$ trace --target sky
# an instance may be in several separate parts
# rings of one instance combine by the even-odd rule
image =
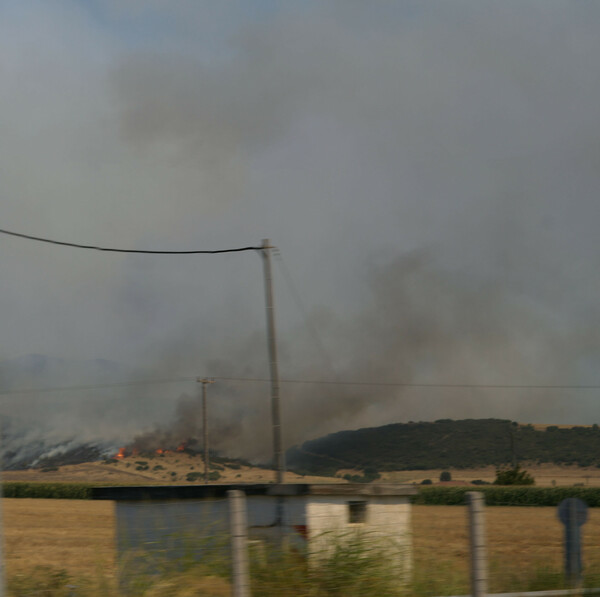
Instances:
[[[600,208],[599,38],[600,6],[596,1],[371,1],[333,0],[316,2],[108,0],[6,1],[0,3],[0,228],[77,243],[155,250],[221,249],[259,244],[269,237],[281,255],[274,257],[276,310],[283,379],[493,385],[600,385],[599,290],[596,231]],[[118,255],[62,248],[0,235],[0,363],[36,354],[75,363],[55,384],[88,383],[86,363],[101,358],[115,363],[132,378],[194,376],[264,377],[268,374],[261,258],[256,254],[176,256]],[[285,445],[344,428],[438,418],[499,417],[527,422],[596,423],[600,390],[372,387],[283,385],[282,400]],[[193,384],[97,394],[6,397],[3,409],[53,433],[129,437],[161,426],[192,434],[198,389]],[[220,383],[212,386],[215,445],[221,449],[263,458],[269,449],[268,385]],[[110,368],[92,382],[111,382]],[[21,379],[24,388],[40,379]]]

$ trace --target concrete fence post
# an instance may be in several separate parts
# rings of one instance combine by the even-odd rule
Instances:
[[[484,494],[480,492],[467,492],[468,515],[471,561],[471,593],[472,597],[486,597],[488,589],[488,573],[484,523],[484,511],[485,501]]]
[[[227,494],[229,506],[229,511],[231,542],[232,562],[233,597],[250,597],[250,586],[248,556],[247,517],[245,493],[239,490],[228,490]]]

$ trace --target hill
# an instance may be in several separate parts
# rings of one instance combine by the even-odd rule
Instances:
[[[119,458],[110,458],[75,464],[63,464],[23,470],[11,470],[2,472],[2,481],[88,483],[112,485],[130,485],[175,484],[180,485],[204,483],[204,465],[202,456],[188,452],[168,452],[163,454],[130,455]],[[210,466],[210,483],[267,483],[274,482],[275,472],[269,469],[257,467],[231,459],[214,457]],[[285,481],[291,483],[343,482],[343,479],[332,479],[315,476],[302,476],[286,471]]]
[[[287,454],[287,462],[290,469],[301,473],[333,476],[339,469],[351,469],[367,471],[395,471],[424,469],[471,468],[509,464],[513,461],[562,465],[600,466],[600,430],[597,425],[568,427],[523,425],[507,420],[495,419],[440,420],[433,422],[400,423],[351,431],[344,431],[306,442],[289,450]]]

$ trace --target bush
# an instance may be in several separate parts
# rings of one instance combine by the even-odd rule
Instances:
[[[439,480],[442,482],[452,481],[451,473],[448,471],[443,471],[440,475]]]
[[[432,485],[432,480],[430,479],[425,479],[421,481],[421,485]]]
[[[496,478],[493,485],[501,485],[505,486],[510,485],[535,485],[535,480],[527,471],[523,470],[517,465],[515,468],[499,469],[496,472]]]
[[[363,475],[354,475],[346,474],[342,477],[351,483],[369,483],[376,480],[380,477],[380,473],[373,468],[368,467],[363,471]]]
[[[199,472],[190,472],[192,473],[187,473],[186,478],[187,482],[194,482],[198,480],[203,478],[204,474],[205,473]]]
[[[3,496],[9,498],[29,498],[64,499],[90,499],[92,484],[62,483],[39,483],[17,482],[5,482],[3,485]]]
[[[8,583],[8,587],[10,594],[16,597],[24,597],[34,595],[53,597],[67,597],[72,594],[68,586],[71,581],[70,577],[65,570],[57,570],[47,566],[37,566],[25,574],[21,574],[10,577]]]
[[[250,554],[250,565],[252,594],[264,597],[279,597],[283,595],[347,597],[405,596],[407,586],[403,584],[399,567],[394,557],[386,547],[359,535],[349,536],[333,538],[323,546],[322,551],[315,551],[311,559],[302,557],[304,554],[289,550],[263,550]]]
[[[557,506],[564,498],[575,497],[582,499],[589,507],[600,507],[600,487],[545,487],[523,486],[501,486],[489,485],[476,490],[484,493],[486,506]],[[465,494],[474,489],[469,487],[455,487],[434,486],[430,487],[419,487],[419,493],[412,499],[413,503],[421,505],[464,505],[466,500]]]

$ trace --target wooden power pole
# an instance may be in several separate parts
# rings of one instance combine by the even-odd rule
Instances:
[[[204,454],[204,480],[205,484],[208,484],[209,470],[209,450],[208,429],[207,406],[206,388],[207,384],[212,384],[215,380],[204,378],[197,378],[197,382],[202,384],[202,400],[203,422],[203,432]]]

